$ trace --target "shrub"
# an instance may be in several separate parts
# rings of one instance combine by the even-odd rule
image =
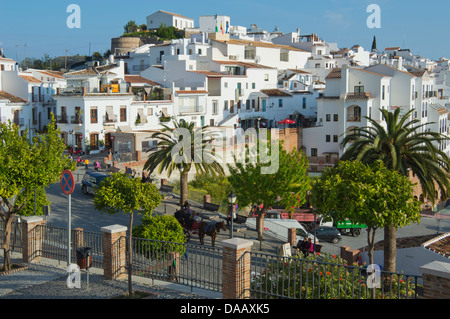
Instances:
[[[290,298],[303,299],[367,299],[371,298],[372,289],[367,286],[367,276],[364,268],[354,265],[350,267],[346,265],[346,261],[335,255],[324,254],[319,256],[302,257],[302,255],[289,258],[280,257],[273,261],[267,261],[267,265],[261,273],[255,273],[252,277],[251,288],[255,293],[255,298],[280,298],[277,296],[285,296]],[[376,299],[393,299],[413,297],[417,285],[400,275],[392,275],[382,279],[382,287],[376,290]]]

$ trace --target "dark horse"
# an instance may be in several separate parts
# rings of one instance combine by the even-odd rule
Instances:
[[[211,237],[212,245],[214,248],[215,240],[215,239],[220,230],[226,230],[226,226],[224,221],[220,222],[214,221],[208,223],[208,222],[201,221],[199,224],[199,228],[198,229],[201,246],[202,245],[204,244],[204,238],[205,234]]]

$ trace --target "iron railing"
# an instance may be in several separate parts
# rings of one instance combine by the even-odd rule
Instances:
[[[133,256],[133,274],[148,278],[165,281],[173,281],[179,284],[198,288],[220,292],[222,289],[222,250],[221,248],[161,241],[151,240],[139,238],[132,238]]]
[[[369,274],[365,268],[338,263],[330,262],[331,257],[326,258],[317,256],[315,260],[290,257],[254,252],[247,252],[251,255],[250,298],[261,299],[370,299],[374,297],[378,299],[414,299],[418,298],[421,288],[418,284],[421,277],[410,275],[380,271],[378,276],[380,287],[373,289],[374,285],[371,280],[375,278],[375,274]]]
[[[16,252],[21,253],[22,251],[22,234],[21,225],[19,217],[16,217],[12,222],[11,226],[10,249],[11,252]],[[1,220],[0,223],[0,247],[2,247],[4,243],[5,237],[5,226]]]

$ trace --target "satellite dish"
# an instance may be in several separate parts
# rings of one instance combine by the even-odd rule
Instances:
[[[254,61],[257,65],[260,61],[261,60],[260,56],[256,56],[254,60]]]

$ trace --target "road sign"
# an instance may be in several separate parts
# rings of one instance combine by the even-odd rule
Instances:
[[[72,194],[75,188],[75,182],[73,174],[70,170],[66,170],[62,172],[61,177],[61,187],[64,194],[68,195]]]

